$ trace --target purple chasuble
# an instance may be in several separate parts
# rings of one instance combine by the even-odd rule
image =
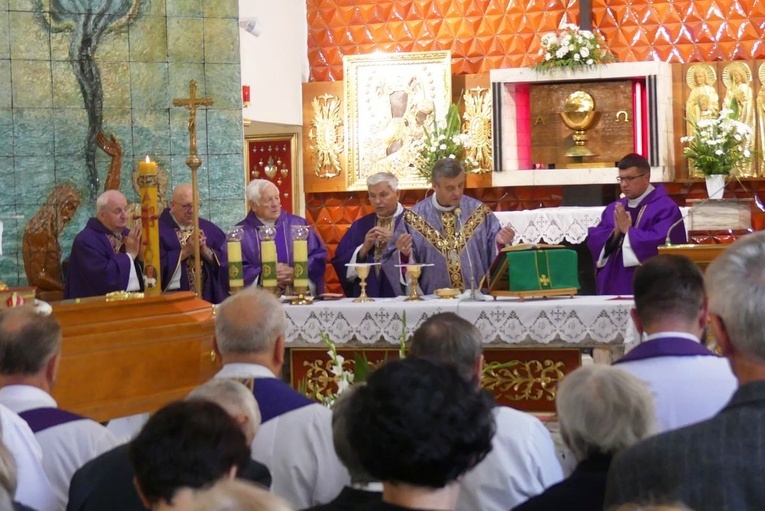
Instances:
[[[612,364],[614,364],[667,356],[711,356],[718,357],[718,355],[699,343],[690,339],[679,337],[667,337],[665,338],[657,338],[641,343],[624,356]]]
[[[253,393],[257,401],[260,411],[263,423],[287,413],[312,404],[316,404],[316,402],[301,394],[293,389],[286,383],[276,378],[254,378],[253,385]]]
[[[18,414],[23,419],[26,421],[33,433],[37,433],[52,427],[67,423],[86,419],[85,417],[53,407],[40,408],[27,410]]]
[[[374,247],[364,260],[350,261],[357,247],[363,244],[367,232],[377,224],[377,214],[372,213],[355,221],[343,236],[338,245],[332,262],[344,291],[347,297],[358,297],[360,293],[359,278],[350,283],[346,278],[347,263],[375,263]],[[403,294],[400,278],[400,269],[395,266],[399,262],[389,257],[386,260],[383,256],[380,267],[372,267],[366,280],[367,284],[366,291],[370,297],[395,297]],[[395,219],[394,230],[402,222],[403,214]],[[395,244],[395,237],[390,240]],[[375,269],[380,268],[379,274]],[[386,246],[383,250],[384,257]]]
[[[243,226],[242,252],[244,281],[245,286],[251,285],[260,274],[261,270],[260,240],[258,228],[264,225],[251,210],[239,225]],[[276,232],[275,242],[278,262],[293,267],[293,248],[291,230],[292,225],[309,225],[304,218],[282,211],[275,222]],[[316,286],[317,294],[323,293],[324,285],[324,276],[327,260],[327,249],[323,242],[312,227],[309,231],[308,246],[308,272],[309,278]]]
[[[222,302],[228,295],[228,272],[226,246],[226,236],[224,232],[210,221],[199,218],[200,229],[205,235],[207,247],[211,249],[214,254],[212,263],[202,257],[201,270],[204,275],[202,290],[202,298],[209,302],[216,304]],[[166,292],[176,268],[180,267],[180,290],[185,291],[191,290],[187,268],[187,261],[193,262],[193,255],[186,261],[180,261],[182,248],[176,230],[180,228],[170,213],[167,207],[160,216],[159,223],[160,251],[162,284]],[[188,243],[192,243],[192,236],[189,236]]]
[[[470,197],[463,195],[460,204],[461,213],[459,220],[453,212],[441,212],[434,206],[432,197],[425,198],[403,214],[404,219],[397,227],[387,251],[397,265],[399,258],[399,254],[395,247],[395,241],[401,234],[408,233],[413,237],[412,253],[416,263],[435,265],[423,268],[419,283],[424,294],[431,294],[438,288],[452,288],[469,289],[473,274],[477,289],[498,252],[496,237],[501,228],[500,224],[493,212],[483,203]]]
[[[588,233],[587,244],[596,266],[600,254],[614,231],[614,213],[616,202],[621,203],[631,215],[633,225],[628,232],[631,248],[641,263],[658,254],[658,246],[664,245],[670,226],[682,218],[679,207],[667,194],[663,185],[656,185],[654,190],[641,201],[636,208],[629,208],[627,199],[623,198],[606,206],[598,226],[589,228]],[[595,269],[597,294],[602,295],[633,295],[632,283],[636,266],[626,268],[623,263],[622,245],[625,237],[622,236],[603,267]],[[670,239],[673,244],[687,243],[685,229],[681,222],[670,232]]]
[[[131,266],[131,258],[124,250],[124,245],[116,252],[109,237],[114,235],[96,218],[89,218],[85,228],[75,237],[70,255],[64,294],[65,299],[104,295],[110,292],[126,290],[129,282]],[[141,290],[143,290],[142,268],[138,260],[133,260]],[[122,237],[127,236],[129,231],[126,227],[122,232]]]

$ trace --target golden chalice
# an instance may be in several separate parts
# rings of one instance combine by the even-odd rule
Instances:
[[[560,115],[563,121],[569,129],[574,131],[573,138],[575,145],[568,149],[566,156],[575,157],[594,156],[593,152],[584,146],[587,139],[586,130],[590,129],[598,122],[600,115],[595,110],[595,103],[593,97],[589,94],[583,91],[576,91],[569,95],[564,104],[564,108]]]
[[[360,296],[353,300],[354,303],[364,303],[376,301],[372,298],[366,294],[366,285],[367,287],[366,279],[368,278],[371,266],[375,266],[375,264],[363,263],[365,264],[352,264],[348,265],[351,266],[355,269],[356,273],[360,280],[360,284],[361,291]]]
[[[407,273],[411,280],[410,283],[411,290],[410,291],[409,297],[404,300],[406,301],[420,301],[423,299],[419,296],[418,289],[418,280],[421,275],[422,265],[416,264],[407,264],[405,266]]]

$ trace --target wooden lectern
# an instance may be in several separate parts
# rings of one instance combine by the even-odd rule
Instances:
[[[144,412],[152,412],[171,401],[184,398],[188,392],[214,375],[220,365],[211,357],[214,326],[212,305],[189,292],[118,301],[106,301],[105,296],[53,303],[53,314],[61,323],[63,331],[62,357],[58,381],[53,391],[53,396],[61,408],[101,421]]]
[[[697,245],[689,244],[679,244],[677,245],[667,245],[658,247],[659,254],[662,255],[666,254],[686,256],[697,264],[703,272],[714,259],[719,256],[722,251],[730,245],[723,244],[701,244]]]

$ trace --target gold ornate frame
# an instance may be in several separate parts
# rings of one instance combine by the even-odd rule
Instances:
[[[344,99],[346,107],[345,137],[347,149],[346,187],[350,190],[364,189],[367,176],[382,171],[392,172],[398,177],[401,188],[424,188],[430,185],[417,172],[414,162],[416,148],[412,142],[422,137],[422,126],[444,117],[451,102],[451,55],[449,51],[355,55],[344,57]]]
[[[304,202],[300,200],[303,191],[300,188],[302,168],[299,166],[298,143],[298,133],[281,133],[283,134],[263,135],[246,135],[244,138],[244,158],[245,162],[244,177],[245,188],[250,181],[250,150],[249,142],[271,142],[288,143],[290,147],[290,155],[291,183],[290,190],[292,209],[292,213],[300,216],[304,216]],[[250,210],[245,197],[245,212]],[[282,202],[286,198],[282,196]]]

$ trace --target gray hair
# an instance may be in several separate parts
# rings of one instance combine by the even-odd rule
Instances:
[[[241,383],[232,379],[224,378],[215,378],[198,387],[188,394],[187,399],[205,400],[213,402],[222,407],[229,415],[233,416],[244,413],[248,418],[244,431],[246,437],[250,442],[256,435],[261,423],[261,415],[258,404],[251,390]]]
[[[282,498],[252,483],[238,479],[229,479],[220,481],[208,489],[199,492],[195,495],[193,507],[193,511],[293,511],[292,506]]]
[[[0,312],[0,375],[33,375],[39,373],[50,359],[60,352],[62,339],[61,327],[56,318],[51,315],[40,315],[33,306],[27,306],[9,308]]]
[[[602,364],[593,364],[576,369],[566,376],[559,386],[556,401],[556,406],[563,440],[572,451],[579,462],[595,454],[612,455],[653,434],[655,430],[655,414],[652,394],[645,383],[622,369]]]
[[[450,179],[458,177],[465,170],[456,159],[450,158],[443,158],[435,163],[432,171],[431,182],[433,182],[441,178],[446,178]]]
[[[482,353],[482,336],[479,330],[470,322],[452,312],[446,312],[430,316],[414,333],[410,346],[410,356],[425,359],[434,363],[451,365],[456,368],[460,375],[468,381],[478,381],[479,376],[476,372],[476,363]]]
[[[756,359],[760,363],[765,363],[765,343],[762,338],[765,327],[765,232],[756,232],[748,235],[735,242],[710,264],[705,275],[705,283],[709,299],[709,311],[721,319],[730,338],[732,345],[743,353]]]
[[[352,484],[365,484],[378,481],[377,479],[370,475],[362,465],[350,444],[349,433],[348,417],[351,412],[352,403],[351,398],[358,389],[362,387],[365,383],[360,383],[350,387],[340,395],[333,407],[332,424],[332,433],[335,452],[342,463],[346,468],[350,475]]]
[[[273,183],[267,180],[263,179],[254,179],[249,182],[246,188],[246,196],[248,201],[256,205],[256,206],[260,204],[261,195],[264,190],[270,186],[277,187]]]
[[[367,186],[373,186],[378,184],[385,183],[390,187],[393,192],[397,191],[398,185],[398,181],[397,177],[393,174],[388,172],[379,172],[369,176],[366,181]]]
[[[215,318],[215,334],[218,347],[222,355],[233,353],[241,354],[254,353],[266,353],[272,348],[277,338],[283,335],[286,329],[286,317],[282,304],[271,292],[252,286],[230,297],[218,306]]]
[[[116,190],[107,190],[98,197],[96,201],[96,211],[99,212],[103,211],[106,208],[110,201],[119,196],[120,197],[124,198],[124,195],[120,192]]]

